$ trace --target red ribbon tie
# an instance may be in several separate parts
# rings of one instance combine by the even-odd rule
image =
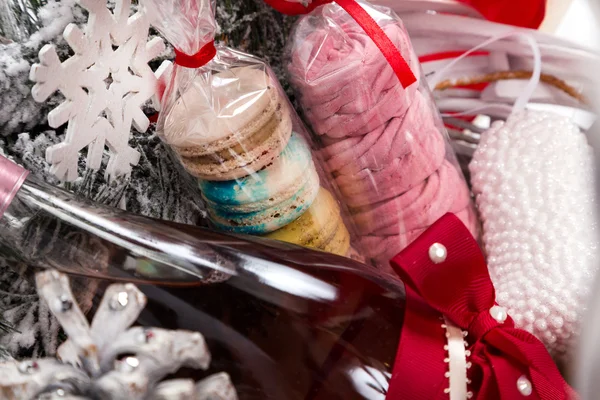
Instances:
[[[213,40],[203,46],[196,54],[190,55],[184,53],[176,49],[175,50],[176,57],[174,62],[178,65],[187,68],[195,69],[203,66],[211,60],[213,59],[216,54],[216,49]]]

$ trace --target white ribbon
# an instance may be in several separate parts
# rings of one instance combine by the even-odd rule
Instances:
[[[444,391],[450,395],[449,400],[464,400],[470,397],[470,393],[468,390],[468,382],[467,371],[468,367],[467,360],[467,351],[465,347],[465,343],[463,333],[461,329],[445,318],[445,324],[443,325],[446,330],[448,356],[445,360],[448,365],[448,371],[446,374],[449,380],[449,387]]]

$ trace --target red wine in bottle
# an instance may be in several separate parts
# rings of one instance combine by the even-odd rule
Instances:
[[[205,336],[213,357],[210,371],[225,371],[229,373],[236,387],[240,399],[345,399],[384,399],[387,389],[399,340],[403,313],[403,301],[399,296],[351,270],[317,270],[310,268],[297,268],[287,278],[283,270],[277,286],[291,285],[289,289],[263,285],[260,281],[250,282],[245,278],[232,277],[226,282],[195,287],[178,288],[155,285],[140,285],[141,290],[149,297],[148,305],[138,321],[142,325],[199,331]],[[189,371],[189,376],[200,378],[196,371]]]
[[[277,400],[384,400],[386,394],[400,337],[404,307],[404,290],[401,282],[354,260],[270,240],[222,234],[202,228],[149,219],[76,199],[71,194],[28,179],[0,221],[0,255],[41,268],[54,268],[102,282],[89,287],[97,288],[99,299],[103,287],[114,281],[133,281],[148,296],[148,303],[137,322],[144,326],[197,331],[205,337],[213,358],[209,371],[181,370],[175,376],[200,378],[212,373],[226,372],[231,376],[240,400],[268,399]]]
[[[213,358],[210,373],[224,371],[230,374],[240,399],[321,399],[325,400],[384,399],[387,389],[399,340],[403,314],[403,301],[401,296],[350,269],[330,270],[326,268],[301,267],[279,264],[271,268],[282,270],[272,272],[277,282],[261,281],[260,277],[234,276],[220,283],[187,287],[162,286],[158,284],[142,284],[137,286],[148,296],[148,305],[137,321],[140,325],[189,330],[201,332],[206,339]],[[199,379],[207,374],[190,370],[181,372],[175,376]]]

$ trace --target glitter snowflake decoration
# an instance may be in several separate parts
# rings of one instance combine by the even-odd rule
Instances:
[[[65,28],[64,37],[75,54],[61,63],[54,45],[45,45],[39,52],[40,63],[32,66],[30,77],[36,83],[32,90],[33,99],[41,103],[58,90],[66,100],[48,114],[48,124],[55,129],[68,122],[65,141],[48,149],[46,155],[48,162],[52,164],[52,172],[61,179],[71,181],[76,179],[80,151],[87,147],[87,167],[96,170],[100,167],[106,145],[111,152],[106,171],[107,177],[130,174],[132,166],[138,163],[140,154],[128,145],[132,124],[139,132],[145,132],[150,124],[142,109],[143,105],[155,95],[158,77],[147,63],[161,54],[165,48],[164,42],[158,37],[148,41],[149,20],[142,9],[130,17],[131,0],[117,0],[113,12],[107,6],[107,0],[77,0],[90,15],[83,30],[73,23]]]
[[[136,319],[146,304],[146,298],[133,284],[115,284],[108,287],[90,326],[74,300],[67,277],[53,270],[37,273],[36,280],[39,295],[57,318],[69,338],[58,350],[59,360],[51,358],[18,362],[13,360],[0,363],[0,391],[2,399],[115,399],[140,400],[144,399],[237,400],[237,395],[228,375],[224,373],[215,374],[199,382],[186,379],[160,380],[183,367],[207,369],[212,359],[203,337],[198,332],[172,331],[155,328],[134,327],[127,329]]]

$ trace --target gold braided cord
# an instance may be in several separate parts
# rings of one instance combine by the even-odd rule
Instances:
[[[511,80],[515,79],[524,80],[530,79],[533,75],[533,71],[519,70],[514,71],[501,71],[473,77],[444,80],[436,85],[435,90],[439,90],[441,91],[460,86],[466,86],[484,83],[489,83],[504,80]],[[576,100],[585,105],[589,105],[588,100],[577,90],[562,80],[550,74],[541,74],[540,81],[557,88]]]

